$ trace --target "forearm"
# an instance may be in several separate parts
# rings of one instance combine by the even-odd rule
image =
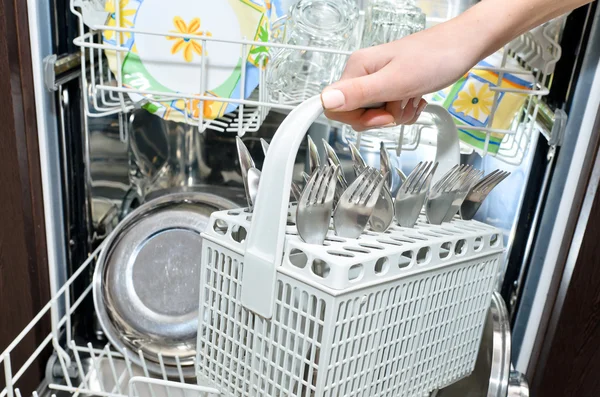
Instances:
[[[448,22],[447,30],[452,31],[461,31],[458,35],[469,44],[471,53],[466,55],[472,56],[475,62],[494,52],[513,39],[535,27],[567,12],[593,1],[594,0],[484,0],[456,18]]]

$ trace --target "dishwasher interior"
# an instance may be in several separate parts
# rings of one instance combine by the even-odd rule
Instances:
[[[184,362],[166,364],[161,355],[151,371],[141,350],[134,363],[111,346],[96,315],[92,298],[94,271],[97,259],[123,220],[143,205],[171,195],[195,193],[216,195],[241,208],[247,203],[235,139],[240,136],[260,170],[265,158],[260,139],[270,142],[282,121],[298,103],[281,97],[274,99],[267,90],[267,58],[253,58],[257,66],[250,73],[242,66],[239,98],[227,101],[235,110],[214,119],[204,102],[224,103],[200,94],[206,91],[201,81],[199,90],[191,85],[187,92],[157,92],[110,64],[133,51],[124,43],[134,35],[171,37],[162,27],[149,32],[127,20],[135,0],[91,1],[78,0],[54,1],[50,6],[52,55],[44,58],[45,84],[55,101],[49,105],[56,116],[55,186],[58,196],[55,221],[62,228],[52,272],[52,299],[0,358],[4,382],[0,397],[27,395],[77,395],[122,396],[221,395],[218,389],[204,384]],[[488,123],[472,129],[482,136],[479,146],[460,144],[460,162],[488,172],[498,168],[512,173],[507,182],[499,185],[482,205],[475,219],[500,230],[504,250],[496,279],[495,293],[483,333],[485,339],[477,362],[486,361],[476,381],[489,377],[502,384],[498,396],[507,391],[510,377],[513,393],[524,381],[515,374],[498,369],[498,361],[509,367],[510,353],[498,354],[507,344],[495,344],[510,338],[510,319],[517,310],[523,274],[521,259],[527,248],[522,241],[533,226],[524,229],[521,217],[535,211],[530,195],[543,190],[539,182],[530,179],[552,166],[552,154],[562,142],[566,117],[559,94],[552,91],[553,74],[558,67],[565,75],[575,61],[560,65],[562,31],[576,23],[565,16],[550,22],[505,46],[496,65],[478,65],[474,70],[493,71],[499,80],[493,96],[496,106],[504,94],[516,93],[524,99],[512,123],[499,129],[494,123],[494,109]],[[324,159],[323,139],[335,149],[346,177],[353,180],[353,163],[348,143],[357,144],[368,166],[380,167],[380,146],[391,154],[392,165],[408,175],[422,159],[432,160],[436,157],[437,131],[433,121],[424,116],[414,126],[398,127],[394,134],[359,133],[321,117],[307,131]],[[234,39],[205,35],[201,41],[206,52],[230,44],[246,55],[261,47],[272,56],[285,49],[320,52],[317,48],[294,47],[281,41],[286,29],[284,12],[273,9],[268,20],[272,30],[270,38]],[[304,140],[295,159],[293,182],[304,185],[302,173],[310,171],[309,146]],[[528,88],[505,88],[501,82],[507,73],[526,73],[534,79]],[[44,368],[45,379],[39,387],[18,382],[31,365]],[[42,334],[42,342],[35,351],[17,355],[19,341],[33,333]],[[428,26],[448,18],[455,10],[448,8],[445,15],[423,1],[421,6],[428,14]],[[157,117],[155,106],[166,103],[182,112],[179,118]],[[460,394],[466,382],[432,393],[437,396]],[[255,79],[257,83],[252,95],[244,95],[245,79]],[[310,395],[307,384],[294,389],[295,395]],[[203,77],[209,68],[203,61],[195,70]],[[345,58],[353,48],[331,52]],[[263,2],[243,1],[253,7]],[[265,2],[282,8],[279,1]],[[191,32],[179,32],[182,40]],[[478,388],[487,390],[488,382]],[[44,325],[51,329],[44,335]]]

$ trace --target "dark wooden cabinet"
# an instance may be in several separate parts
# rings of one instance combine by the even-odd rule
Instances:
[[[43,205],[35,106],[26,2],[17,0],[0,0],[0,320],[0,351],[4,350],[49,299],[49,290]],[[19,368],[44,336],[42,327],[33,331],[10,357],[14,368]],[[43,373],[40,365],[29,370],[19,384],[25,391],[38,385]],[[0,386],[5,381],[1,375]]]

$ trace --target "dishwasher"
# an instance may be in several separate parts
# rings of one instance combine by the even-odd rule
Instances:
[[[567,222],[582,177],[592,167],[589,158],[600,97],[600,23],[596,3],[550,21],[521,36],[481,62],[453,86],[426,97],[431,105],[414,125],[359,133],[314,112],[303,118],[298,106],[336,79],[351,51],[374,43],[366,40],[391,33],[377,31],[375,0],[236,0],[163,2],[159,0],[27,0],[42,178],[51,299],[0,356],[0,397],[84,395],[105,396],[373,396],[528,396],[525,373],[535,359],[539,333],[547,327],[548,296],[561,269],[555,266]],[[417,224],[431,232],[398,236],[402,228],[387,225],[377,235],[375,222],[356,240],[329,236],[319,248],[307,248],[292,229],[299,222],[301,186],[314,181],[310,174],[320,160],[341,180],[360,178],[353,147],[366,168],[390,170],[380,189],[394,194],[424,159],[445,167],[442,152],[454,151],[456,161],[488,174],[497,169],[507,173],[491,192],[470,221],[452,220],[453,229]],[[261,283],[262,261],[248,256],[250,244],[263,247],[254,235],[284,246],[271,227],[252,227],[257,222],[276,226],[275,191],[286,203],[290,184],[292,204],[287,215],[284,270],[278,270],[275,293]],[[414,24],[427,28],[457,15],[477,1],[451,0],[396,0],[411,11],[407,35]],[[420,268],[443,262],[445,256],[470,258],[473,277],[434,269],[429,277]],[[272,187],[259,189],[256,203],[249,199],[249,169]],[[309,140],[274,136],[283,122],[291,130],[305,128]],[[373,269],[365,269],[368,256],[379,249],[395,253],[403,243],[408,251],[373,260]],[[288,149],[288,166],[266,172],[264,165]],[[297,18],[313,18],[339,34],[324,35]],[[410,306],[393,306],[392,289],[381,290],[381,285],[394,285]],[[20,344],[35,333],[39,344],[25,356]],[[42,369],[39,385],[23,381],[32,368]],[[465,290],[464,309],[447,302]],[[239,276],[242,261],[260,276]],[[454,134],[452,151],[439,149],[448,144],[445,129]],[[336,258],[348,274],[319,257]],[[414,283],[397,278],[410,268]],[[456,350],[444,335],[456,331]],[[245,170],[239,146],[252,161]],[[161,337],[179,340],[164,347]],[[239,210],[255,203],[255,213]],[[406,362],[384,358],[395,354]],[[481,249],[490,261],[481,262]]]

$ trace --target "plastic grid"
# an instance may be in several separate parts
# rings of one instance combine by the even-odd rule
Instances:
[[[416,266],[414,271],[399,274],[376,283],[368,281],[357,287],[333,290],[283,266],[278,267],[275,310],[272,320],[262,319],[243,308],[240,301],[244,240],[239,238],[240,229],[248,227],[252,215],[239,211],[213,213],[212,230],[205,235],[202,260],[207,266],[201,280],[203,297],[199,335],[198,377],[230,396],[308,396],[363,396],[424,395],[458,380],[472,372],[502,251],[495,238],[497,230],[480,223],[457,221],[443,227],[447,233],[442,237],[453,242],[431,250],[447,259],[433,266]],[[290,223],[286,246],[297,237],[293,232],[294,226]],[[399,250],[398,246],[390,245],[380,255],[388,255],[390,250]],[[409,261],[414,264],[419,249],[413,246],[413,254]],[[425,239],[419,243],[425,248],[432,242]],[[475,249],[476,238],[470,235],[483,235]],[[243,224],[229,223],[235,219]],[[459,256],[453,253],[463,249]]]

